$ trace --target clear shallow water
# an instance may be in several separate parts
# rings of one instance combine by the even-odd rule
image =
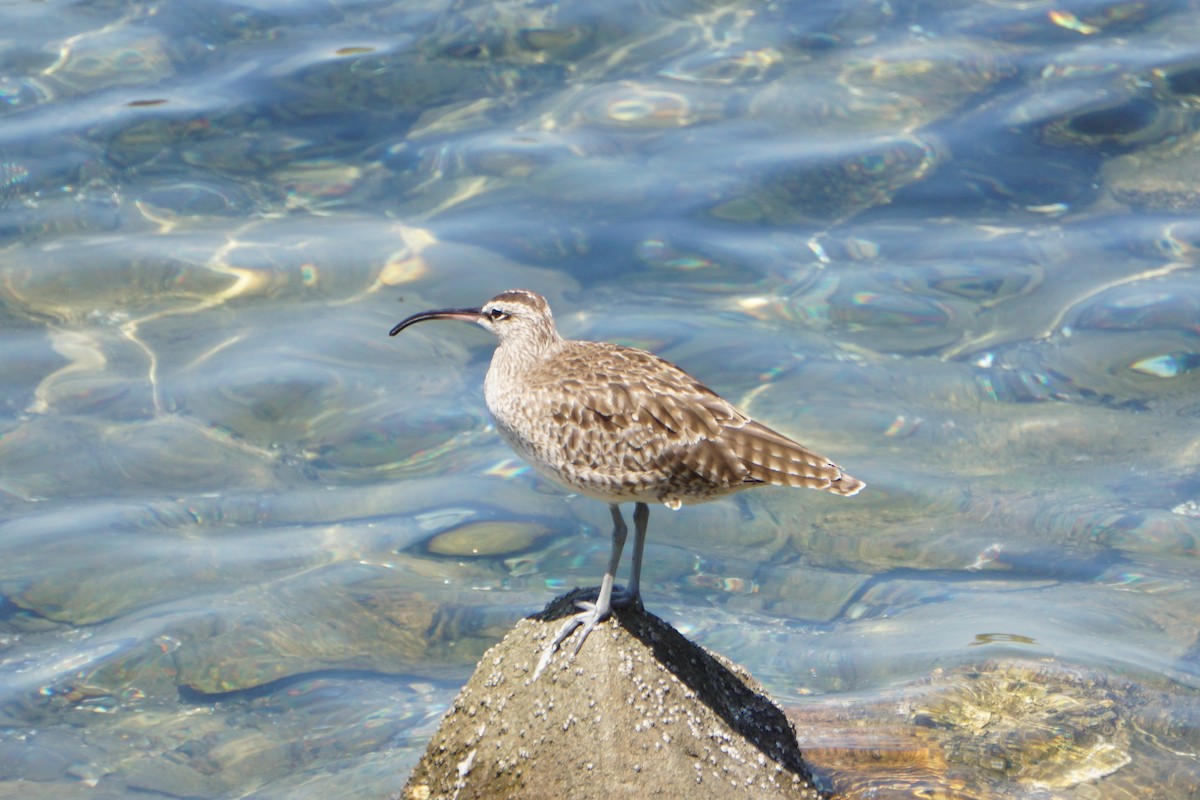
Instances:
[[[686,367],[759,418],[818,448],[870,483],[854,500],[766,490],[676,513],[654,510],[645,577],[648,607],[705,645],[742,662],[807,726],[808,747],[855,750],[924,735],[929,785],[959,797],[1190,797],[1200,779],[1197,754],[1200,290],[1196,275],[1200,17],[1194,4],[843,2],[799,6],[703,3],[217,3],[7,5],[0,96],[0,785],[19,796],[374,797],[396,791],[473,662],[520,616],[604,570],[608,512],[597,502],[566,497],[523,468],[489,428],[480,385],[492,343],[467,326],[431,326],[388,340],[390,325],[416,309],[477,303],[504,287],[533,287],[549,297],[566,334],[646,346]],[[826,768],[839,789],[898,792],[899,777]]]

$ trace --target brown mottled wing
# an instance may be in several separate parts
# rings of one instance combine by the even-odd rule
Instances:
[[[864,487],[865,483],[845,473],[833,462],[804,446],[754,421],[750,421],[742,429],[726,431],[722,439],[732,439],[731,446],[742,455],[749,469],[749,480],[778,485],[819,489],[846,496],[854,495]]]
[[[604,343],[568,342],[564,350],[527,378],[532,395],[545,405],[538,415],[559,429],[550,431],[575,465],[614,476],[633,477],[646,484],[661,484],[676,476],[690,473],[725,487],[742,482],[748,471],[726,446],[714,446],[701,453],[696,446],[705,442],[717,442],[726,426],[744,424],[747,420],[737,410],[676,367],[644,351]]]
[[[560,429],[554,434],[579,464],[611,475],[640,475],[646,483],[671,483],[671,494],[702,496],[754,483],[812,487],[849,495],[863,486],[820,455],[749,419],[728,402],[676,366],[644,351],[604,343],[572,342],[553,359],[553,373],[546,369],[530,376],[532,383],[556,390],[535,392],[553,406],[541,411]]]

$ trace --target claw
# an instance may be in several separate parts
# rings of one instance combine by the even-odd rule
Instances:
[[[579,607],[585,610],[573,616],[569,621],[572,626],[567,630],[560,630],[554,643],[556,647],[565,640],[575,628],[582,626],[583,629],[576,642],[573,653],[578,654],[588,636],[595,627],[610,616],[610,612],[601,616],[595,603],[578,603]]]
[[[571,654],[577,655],[592,630],[612,614],[607,610],[601,615],[601,610],[597,604],[589,601],[577,601],[576,606],[584,610],[569,617],[559,629],[551,643],[544,649],[533,675],[533,680],[537,680],[549,664],[554,654],[562,643],[579,627],[583,628]]]

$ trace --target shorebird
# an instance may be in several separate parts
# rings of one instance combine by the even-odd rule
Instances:
[[[478,323],[500,339],[485,378],[485,402],[501,435],[540,473],[573,491],[609,503],[613,524],[610,559],[594,602],[578,602],[579,613],[568,618],[545,653],[536,673],[541,673],[550,656],[578,627],[584,628],[574,647],[577,654],[591,631],[617,607],[640,604],[640,580],[650,501],[675,509],[763,484],[816,489],[850,497],[866,485],[818,453],[755,421],[675,365],[644,350],[608,343],[562,339],[545,298],[534,292],[520,289],[502,292],[478,308],[439,309],[416,313],[391,328],[392,337],[419,321],[454,319]],[[613,586],[628,531],[619,504],[635,502],[633,517],[635,527],[630,580],[625,588]]]

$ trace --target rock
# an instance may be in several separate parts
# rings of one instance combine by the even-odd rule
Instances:
[[[578,591],[557,599],[541,614],[521,620],[503,640],[485,654],[471,679],[459,694],[401,794],[403,800],[494,798],[615,798],[636,795],[657,798],[823,798],[802,759],[791,724],[745,671],[698,647],[655,616],[633,609],[622,609],[594,630],[579,655],[570,655],[578,633],[568,639],[541,676],[532,679],[541,654],[571,608]]]

